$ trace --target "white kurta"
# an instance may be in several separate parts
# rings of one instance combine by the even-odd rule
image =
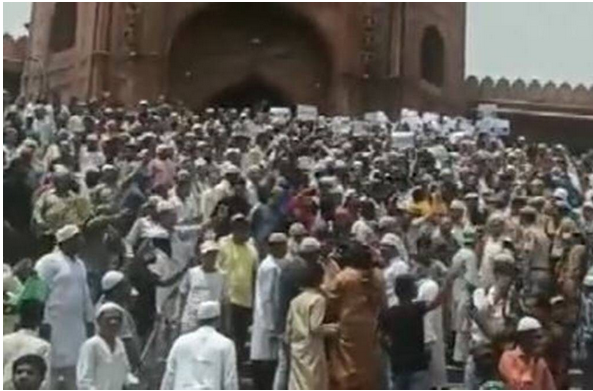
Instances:
[[[447,385],[447,374],[446,367],[442,309],[438,308],[426,314],[424,318],[425,340],[425,344],[430,347],[431,353],[431,358],[429,366],[430,377],[432,382],[432,387],[439,389]],[[438,284],[433,279],[425,279],[420,282],[418,293],[418,300],[426,302],[432,302],[438,294],[439,290]]]
[[[399,301],[395,293],[395,281],[397,277],[404,274],[409,273],[410,269],[408,264],[399,257],[390,261],[390,264],[383,270],[383,274],[385,282],[386,295],[389,307],[396,305],[400,302]]]
[[[251,345],[251,360],[278,360],[278,331],[275,319],[280,309],[279,296],[279,282],[281,271],[278,261],[274,259],[272,255],[268,255],[260,265],[257,274],[253,323]]]
[[[190,269],[184,277],[180,285],[179,290],[182,295],[187,295],[185,306],[183,310],[181,321],[181,332],[184,333],[193,331],[198,327],[197,310],[200,304],[205,301],[217,301],[222,304],[225,290],[224,277],[220,272],[205,273],[200,265]]]
[[[130,372],[130,368],[124,345],[120,338],[116,338],[115,349],[112,351],[104,339],[97,335],[85,341],[80,351],[80,355],[77,367],[77,385],[79,390],[122,390],[128,376]]]
[[[54,368],[76,367],[80,348],[86,339],[86,323],[92,322],[94,317],[92,304],[89,292],[86,269],[82,261],[78,257],[73,260],[60,251],[57,250],[42,257],[37,263],[35,268],[40,277],[45,281],[49,289],[49,295],[45,304],[44,323],[51,325],[51,363]]]
[[[166,370],[161,385],[161,389],[166,390],[238,390],[238,379],[235,347],[232,341],[219,333],[212,326],[203,326],[194,332],[183,335],[176,340],[168,356]]]

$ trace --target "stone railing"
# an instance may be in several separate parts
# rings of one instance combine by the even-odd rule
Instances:
[[[495,81],[491,77],[487,77],[480,80],[475,76],[469,76],[465,82],[465,94],[467,102],[492,101],[505,101],[522,102],[531,104],[551,106],[572,106],[589,108],[593,109],[593,84],[587,88],[583,83],[575,87],[567,83],[563,83],[558,85],[550,81],[543,85],[537,80],[533,80],[528,83],[520,78],[511,83],[508,79],[502,78]]]

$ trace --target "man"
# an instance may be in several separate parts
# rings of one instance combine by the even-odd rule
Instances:
[[[75,377],[75,367],[77,363],[79,350],[92,328],[93,312],[87,279],[86,267],[77,255],[83,243],[80,231],[76,225],[67,225],[56,231],[56,239],[58,246],[55,251],[44,256],[38,261],[35,268],[40,277],[48,285],[49,295],[45,304],[44,323],[49,327],[51,347],[51,389],[75,389],[76,385]]]
[[[307,269],[307,264],[315,264],[319,261],[321,246],[318,240],[312,237],[306,237],[300,242],[299,249],[299,256],[282,266],[280,277],[279,304],[280,304],[276,322],[279,334],[284,334],[286,327],[286,321],[291,301],[301,293],[302,283],[302,277],[305,273]],[[274,380],[274,390],[284,390],[288,388],[289,372],[290,367],[289,358],[290,353],[288,345],[284,342],[279,345],[278,363]]]
[[[238,382],[235,346],[231,340],[225,337],[216,330],[220,315],[220,303],[213,301],[201,302],[198,308],[199,327],[196,331],[183,335],[176,340],[168,356],[166,370],[161,385],[162,390],[178,390],[182,389],[189,390],[238,390]]]
[[[398,250],[400,241],[396,235],[392,233],[386,233],[382,238],[380,242],[380,248],[384,263],[383,271],[386,290],[386,294],[388,305],[393,305],[397,304],[397,298],[394,291],[396,277],[409,272],[409,265],[401,258]]]
[[[30,354],[19,357],[12,366],[12,373],[14,389],[17,390],[40,390],[42,383],[46,376],[47,368],[45,360],[41,357],[37,355]]]
[[[43,316],[43,303],[35,300],[29,300],[21,303],[20,312],[19,330],[10,334],[4,335],[3,340],[3,368],[4,377],[3,381],[4,389],[10,389],[13,385],[12,372],[14,363],[21,357],[27,355],[35,355],[41,357],[44,361],[46,365],[49,364],[50,344],[38,336],[38,332]]]
[[[99,299],[98,306],[99,307],[108,302],[112,302],[117,304],[121,307],[123,315],[122,318],[122,326],[118,335],[124,344],[128,358],[133,369],[139,366],[140,352],[140,340],[135,322],[129,310],[132,303],[133,292],[129,281],[123,273],[115,270],[111,270],[104,274],[101,280],[101,285],[103,296]]]
[[[117,303],[109,302],[100,306],[96,314],[96,320],[98,327],[98,334],[87,340],[81,347],[77,368],[77,384],[79,390],[122,390],[128,379],[130,372],[130,367],[123,342],[118,336],[123,322],[123,310]]]
[[[269,254],[260,265],[257,273],[254,309],[254,319],[251,343],[251,358],[253,366],[255,389],[262,390],[267,390],[272,388],[278,357],[278,343],[280,336],[276,319],[280,309],[279,296],[279,290],[281,266],[285,261],[287,250],[287,236],[282,233],[274,233],[268,238]]]
[[[583,288],[581,302],[581,311],[578,334],[578,345],[581,349],[582,359],[582,368],[584,376],[583,379],[583,389],[593,389],[593,266],[589,270],[583,281]]]
[[[512,319],[510,317],[512,311],[514,296],[513,283],[516,276],[516,271],[513,258],[508,253],[501,253],[495,257],[493,262],[494,284],[488,288],[478,288],[473,292],[470,307],[473,311],[471,313],[469,330],[471,337],[470,346],[479,346],[485,344],[493,344],[496,350],[502,348],[494,344],[499,344],[506,339]],[[465,386],[469,389],[477,388],[482,380],[476,378],[475,363],[471,355],[466,363],[465,372]]]
[[[219,265],[221,270],[226,273],[230,306],[231,334],[236,345],[240,365],[247,358],[246,351],[246,344],[248,336],[248,329],[251,322],[253,298],[254,279],[258,261],[258,253],[249,237],[249,223],[244,214],[237,214],[231,218],[232,234],[220,239],[220,252]]]
[[[532,287],[531,280],[550,279],[552,271],[549,257],[550,253],[550,241],[545,232],[537,223],[537,212],[533,207],[527,206],[520,210],[520,221],[523,228],[519,250],[520,257],[525,266],[525,285],[529,291]]]
[[[545,360],[541,357],[542,347],[542,325],[537,319],[530,317],[524,317],[519,322],[517,329],[517,346],[512,350],[508,350],[503,353],[499,363],[499,371],[503,381],[508,389],[527,390],[552,390],[556,389],[554,381]]]
[[[175,183],[175,174],[176,168],[175,164],[171,158],[171,154],[172,150],[165,144],[161,144],[157,146],[156,152],[157,156],[148,164],[148,171],[151,178],[153,189],[161,186],[167,190],[173,187]]]
[[[490,287],[494,283],[493,260],[495,256],[503,251],[503,235],[505,227],[505,222],[504,217],[500,214],[494,214],[488,219],[487,230],[488,230],[479,271],[481,285],[486,288]]]
[[[67,225],[73,224],[81,227],[91,214],[91,205],[88,199],[75,193],[72,189],[72,180],[70,171],[65,166],[56,166],[54,171],[53,184],[53,188],[41,194],[35,204],[33,214],[33,221],[37,229],[42,241],[42,245],[45,251],[51,251],[55,239],[54,236],[59,229]]]
[[[461,268],[466,272],[454,282],[452,293],[451,307],[452,321],[452,328],[455,333],[455,339],[454,360],[458,362],[466,362],[469,353],[470,333],[470,323],[467,315],[467,306],[471,298],[471,292],[479,285],[477,256],[474,248],[476,239],[476,235],[473,230],[469,229],[463,232],[463,247],[453,256],[452,263],[452,268]]]
[[[447,279],[442,290],[430,301],[421,300],[415,301],[417,290],[415,278],[409,274],[403,274],[396,277],[395,289],[398,299],[398,304],[392,305],[382,314],[381,325],[389,340],[389,353],[391,360],[391,369],[395,377],[395,389],[428,389],[430,385],[428,369],[429,365],[429,356],[426,352],[423,322],[425,315],[440,306],[449,292],[456,275],[451,273]]]
[[[198,317],[197,319],[198,308],[201,303],[207,301],[216,301],[222,304],[224,299],[225,293],[224,277],[217,267],[216,262],[219,252],[219,247],[216,242],[209,240],[203,243],[200,247],[200,264],[189,269],[188,273],[184,277],[179,288],[181,297],[179,302],[180,306],[179,314],[182,314],[181,321],[181,333],[185,334],[196,330],[198,326]]]

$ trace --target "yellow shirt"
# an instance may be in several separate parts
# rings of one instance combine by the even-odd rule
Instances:
[[[219,268],[226,276],[228,291],[228,296],[231,303],[240,306],[252,309],[254,276],[258,261],[258,253],[251,241],[243,244],[237,244],[232,239],[232,235],[228,236],[220,239],[219,244],[220,248],[219,255]]]

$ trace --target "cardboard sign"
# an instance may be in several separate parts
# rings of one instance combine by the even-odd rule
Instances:
[[[272,124],[277,125],[283,125],[289,122],[291,118],[291,113],[290,108],[284,107],[271,107],[269,111],[270,120]]]
[[[353,136],[357,137],[366,135],[367,133],[367,122],[363,121],[354,121],[350,124],[352,124],[352,132]]]
[[[493,136],[497,137],[506,136],[510,135],[511,129],[510,121],[491,117],[485,117],[477,122],[478,129],[482,132],[486,132]]]
[[[392,145],[394,149],[399,149],[414,148],[415,144],[415,132],[392,132]]]
[[[479,104],[477,108],[478,116],[478,118],[484,118],[491,117],[495,119],[498,108],[496,104]]]
[[[318,110],[316,106],[310,105],[297,105],[296,114],[296,118],[301,121],[309,122],[313,122],[317,120],[318,114]]]
[[[511,132],[511,125],[509,120],[501,119],[496,119],[494,123],[494,127],[493,129],[494,133],[498,136],[509,136]]]
[[[372,123],[379,124],[385,124],[389,122],[389,119],[385,113],[381,111],[377,111],[375,112],[368,112],[364,114],[364,120]]]

